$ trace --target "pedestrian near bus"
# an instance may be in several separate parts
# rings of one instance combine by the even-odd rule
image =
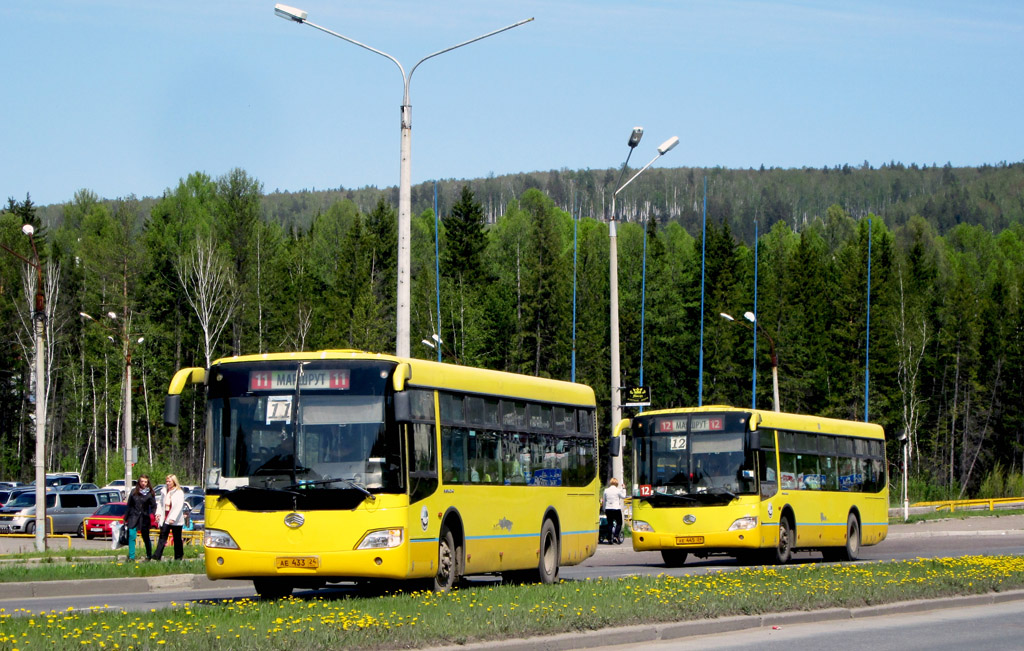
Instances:
[[[164,492],[157,510],[157,516],[160,527],[160,534],[153,560],[161,560],[169,533],[174,535],[174,560],[182,560],[184,556],[182,534],[182,528],[185,522],[184,503],[184,492],[175,474],[169,474],[166,478]]]
[[[129,494],[127,501],[127,508],[123,520],[125,526],[129,528],[128,539],[128,561],[135,561],[136,540],[137,534],[141,533],[146,551],[145,562],[153,559],[152,543],[150,539],[150,532],[151,516],[156,512],[156,502],[148,475],[143,474],[139,477],[135,486]]]
[[[613,544],[621,544],[623,541],[622,530],[623,522],[622,511],[626,494],[624,487],[620,486],[618,479],[612,477],[609,482],[609,486],[604,490],[603,499],[606,517],[610,527],[610,542]]]

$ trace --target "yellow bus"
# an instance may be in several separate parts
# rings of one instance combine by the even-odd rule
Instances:
[[[888,495],[883,428],[876,424],[723,406],[650,411],[618,423],[614,437],[630,429],[633,443],[632,541],[635,551],[659,550],[667,566],[680,567],[690,555],[703,558],[719,554],[731,555],[747,562],[787,563],[795,550],[819,550],[827,560],[856,560],[862,545],[878,544],[888,532]]]
[[[206,527],[204,536],[206,572],[211,579],[251,579],[261,597],[289,595],[294,588],[317,588],[327,583],[417,579],[432,590],[450,590],[463,575],[495,574],[552,584],[561,566],[579,563],[596,553],[599,523],[599,490],[594,392],[586,385],[351,350],[326,351],[238,356],[218,360],[209,368],[182,368],[172,379],[165,405],[165,422],[177,425],[182,390],[190,383],[206,384]]]

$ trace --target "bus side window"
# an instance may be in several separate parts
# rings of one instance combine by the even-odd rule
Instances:
[[[776,494],[778,487],[775,449],[763,449],[758,452],[758,459],[761,476],[760,479],[760,493],[763,500],[771,497]]]
[[[407,426],[405,430],[408,437],[409,471],[409,482],[410,502],[414,502],[430,495],[436,490],[438,482],[436,462],[436,452],[433,434],[433,427],[426,423],[414,423]]]

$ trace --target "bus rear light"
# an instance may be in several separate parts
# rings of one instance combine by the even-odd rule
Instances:
[[[755,516],[744,516],[734,521],[727,531],[731,531],[750,530],[756,528],[759,519]]]
[[[404,532],[402,528],[394,528],[392,529],[386,529],[369,532],[360,542],[357,548],[362,550],[369,549],[382,549],[398,547],[403,543],[404,537]]]

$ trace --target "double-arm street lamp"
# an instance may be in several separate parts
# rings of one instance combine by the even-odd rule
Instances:
[[[35,535],[35,547],[37,551],[46,551],[45,536],[45,422],[46,418],[45,401],[45,382],[43,337],[46,316],[45,307],[45,298],[42,271],[37,248],[34,239],[34,227],[30,224],[23,224],[22,231],[30,240],[33,256],[32,260],[1,244],[4,249],[36,270],[36,290],[34,304],[35,358],[35,484],[36,506],[34,531]]]
[[[307,20],[308,12],[281,4],[275,4],[275,14],[283,18],[312,27],[333,36],[387,58],[397,66],[403,78],[404,90],[401,108],[401,140],[398,227],[396,338],[396,356],[407,357],[410,353],[410,270],[411,258],[410,249],[411,227],[411,105],[409,91],[411,78],[418,66],[427,60],[439,55],[530,22],[533,18],[526,19],[430,54],[419,60],[407,74],[399,61],[391,55],[311,22]]]
[[[756,337],[758,329],[768,339],[770,346],[770,357],[772,366],[774,411],[779,412],[780,408],[778,381],[778,361],[776,353],[774,341],[765,328],[761,326],[753,312],[749,311],[744,313],[744,318],[755,325],[748,327],[754,330],[755,342],[755,352],[756,350]],[[756,408],[756,397],[753,395],[756,389],[756,384],[752,383],[752,408]],[[730,315],[726,313],[720,313],[720,316],[730,321],[740,323]],[[754,361],[754,376],[756,379],[756,355]]]
[[[659,146],[657,155],[646,165],[613,192],[609,225],[610,251],[610,301],[611,375],[611,425],[612,431],[617,426],[622,416],[620,391],[621,387],[618,288],[616,214],[616,196],[658,159],[676,146],[679,142],[678,137],[674,136]],[[624,164],[617,183],[621,180],[633,150],[639,143],[643,133],[642,127],[635,127],[632,132],[628,142],[630,152]],[[612,456],[612,476],[621,482],[623,477],[623,455],[624,449],[620,446],[618,455]]]
[[[80,316],[95,323],[112,334],[107,337],[114,344],[121,343],[125,366],[124,393],[124,450],[125,474],[125,489],[126,494],[132,490],[133,470],[133,464],[138,460],[133,453],[132,438],[132,402],[131,343],[142,344],[145,339],[140,336],[133,342],[130,341],[130,336],[128,332],[129,324],[127,319],[120,320],[123,327],[119,330],[104,324],[85,312],[80,312]],[[117,314],[109,311],[106,316],[113,321],[117,322]]]

